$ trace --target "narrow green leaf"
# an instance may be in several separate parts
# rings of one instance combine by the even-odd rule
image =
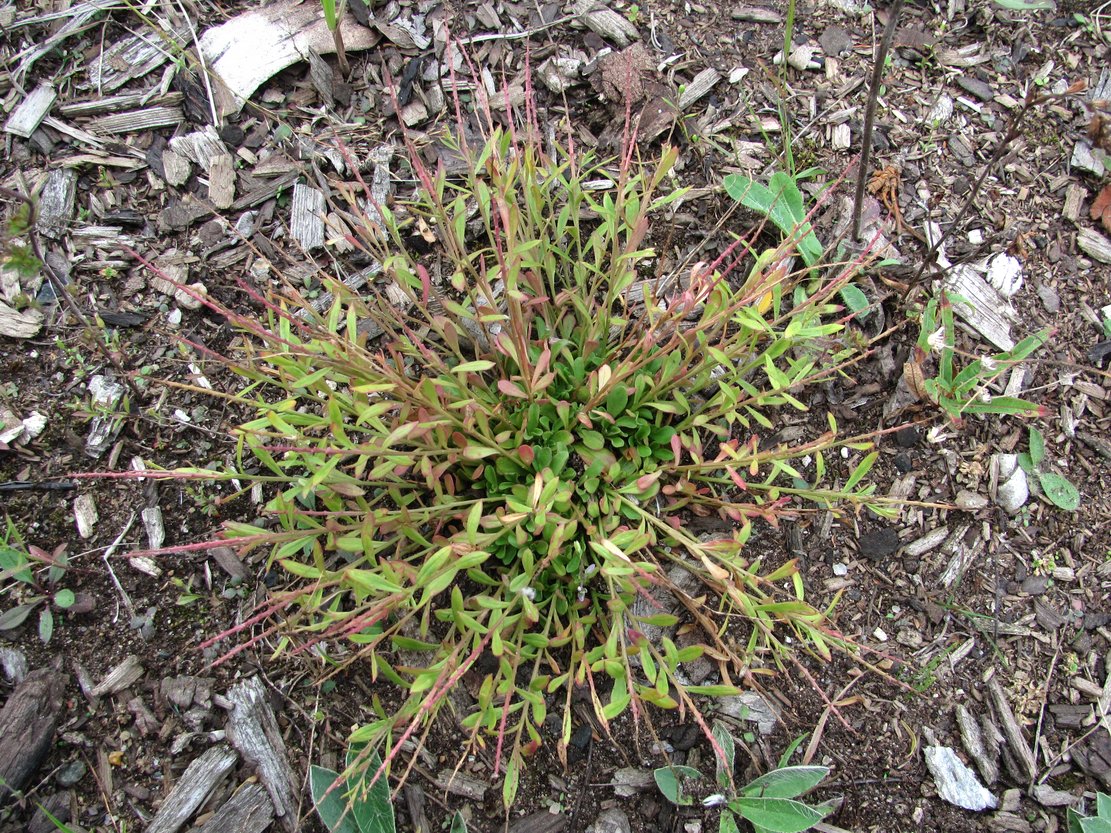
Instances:
[[[867,296],[859,287],[849,284],[841,288],[840,293],[842,299],[850,310],[854,313],[859,315],[863,318],[869,314],[869,302]]]
[[[1036,467],[1041,463],[1045,456],[1045,442],[1044,437],[1040,430],[1035,427],[1031,426],[1029,433],[1029,454],[1032,464]]]
[[[460,811],[456,811],[452,817],[449,833],[468,833],[468,828],[465,820]]]
[[[475,372],[479,372],[491,369],[495,366],[493,361],[486,360],[477,360],[463,363],[452,368],[452,372],[456,373]]]
[[[19,605],[1,614],[0,615],[0,630],[10,630],[15,628],[22,624],[28,617],[31,612],[38,606],[39,602],[35,602]]]
[[[1042,10],[1055,11],[1057,7],[1055,0],[994,0],[995,3],[1002,8],[1014,11],[1038,11]]]
[[[52,611],[49,607],[45,607],[40,611],[39,624],[39,635],[40,639],[44,644],[48,644],[52,637],[54,630],[54,619]]]

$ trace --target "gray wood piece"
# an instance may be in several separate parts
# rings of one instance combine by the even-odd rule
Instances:
[[[684,111],[699,100],[709,93],[722,77],[721,73],[711,67],[701,71],[682,91],[679,96],[678,104],[680,111]]]
[[[235,174],[233,160],[230,154],[224,153],[214,157],[211,161],[208,172],[209,184],[209,197],[215,207],[219,209],[227,209],[233,204],[235,197]]]
[[[29,138],[40,125],[47,116],[57,97],[56,91],[52,84],[45,82],[40,84],[14,109],[4,125],[4,131],[25,139]]]
[[[138,93],[125,93],[112,96],[91,98],[63,103],[58,106],[58,112],[66,118],[87,117],[145,107],[163,106],[174,107],[181,105],[184,100],[184,94],[175,91],[160,95],[151,95],[150,91]]]
[[[106,675],[102,680],[91,692],[93,697],[100,697],[120,691],[130,686],[140,678],[144,671],[137,655],[129,655]]]
[[[214,159],[229,153],[215,129],[208,125],[204,129],[170,139],[169,144],[172,150],[201,167],[204,171],[208,171]]]
[[[295,787],[296,781],[289,763],[276,718],[266,699],[266,694],[259,677],[253,677],[230,688],[226,699],[233,704],[227,724],[227,738],[248,762],[254,766],[260,780],[267,790],[273,803],[275,814],[283,828],[291,833],[298,829],[298,804]]]
[[[7,804],[12,791],[21,790],[29,781],[52,746],[63,708],[65,676],[54,669],[42,668],[30,672],[11,694],[0,713],[0,806]]]
[[[1077,236],[1077,246],[1088,255],[1101,263],[1111,263],[1111,240],[1093,229],[1087,228],[1081,228]]]
[[[991,755],[985,746],[980,726],[968,708],[962,704],[958,704],[956,708],[956,715],[962,743],[968,755],[972,758],[985,782],[990,788],[999,778],[998,749],[995,755]]]
[[[945,289],[966,299],[967,303],[954,300],[953,304],[955,313],[974,331],[1001,350],[1010,350],[1015,343],[1010,333],[1011,322],[1017,318],[1013,308],[1002,295],[990,285],[976,269],[966,265],[960,265],[953,268],[945,280]]]
[[[257,784],[245,784],[202,825],[191,829],[190,833],[261,833],[269,827],[273,821],[274,815],[273,806],[264,788]]]
[[[271,77],[292,64],[307,60],[310,48],[321,55],[335,53],[335,42],[318,7],[296,0],[278,0],[255,10],[242,13],[223,24],[206,30],[200,37],[199,46],[213,79],[215,104],[220,117],[237,113],[256,90]],[[350,13],[340,20],[340,29],[347,53],[368,49],[381,38],[377,31],[359,24]]]
[[[104,135],[120,134],[173,126],[183,123],[184,116],[181,108],[176,106],[152,106],[144,109],[101,116],[89,122],[88,127],[90,131]]]
[[[38,231],[45,236],[55,238],[62,234],[70,222],[74,212],[76,187],[78,176],[75,170],[66,168],[52,170],[48,173],[38,198],[38,213],[36,224]]]
[[[489,785],[485,782],[466,773],[447,768],[440,771],[436,777],[434,783],[447,792],[479,802],[484,801],[486,791]]]
[[[586,26],[597,34],[623,48],[640,37],[637,29],[624,17],[596,0],[576,0],[571,9],[571,14],[579,17]]]
[[[1006,695],[998,679],[994,677],[988,682],[988,693],[997,718],[1000,722],[1003,734],[1007,742],[1007,746],[1012,753],[1024,779],[1028,781],[1034,778],[1037,768],[1034,756],[1022,733],[1021,729],[1007,700]]]
[[[250,207],[256,206],[272,198],[280,191],[292,185],[300,175],[300,171],[293,170],[288,173],[256,187],[249,189],[233,203],[232,209],[238,211]]]
[[[88,83],[95,91],[110,92],[137,78],[141,78],[167,61],[175,44],[179,46],[184,43],[184,36],[189,29],[182,25],[178,31],[171,30],[157,34],[142,33],[118,40],[104,50],[100,56],[89,61],[88,68]]]
[[[157,813],[146,828],[145,833],[175,833],[183,827],[189,819],[204,802],[215,788],[234,767],[239,757],[225,743],[211,748],[190,763],[171,792],[162,803]]]
[[[291,235],[307,252],[323,246],[325,235],[324,221],[325,207],[325,199],[323,193],[317,189],[298,182],[293,189],[290,225]]]
[[[48,54],[74,34],[84,31],[92,19],[104,11],[124,6],[121,0],[86,0],[86,2],[77,3],[61,12],[56,13],[54,19],[67,18],[65,23],[53,30],[49,36],[42,39],[32,48],[21,53],[21,62],[12,72],[12,78],[19,84],[25,78],[37,60]],[[29,22],[42,23],[50,18],[49,14],[27,16]]]
[[[162,153],[162,162],[168,184],[175,186],[180,186],[188,180],[192,170],[190,161],[186,157],[167,147]]]

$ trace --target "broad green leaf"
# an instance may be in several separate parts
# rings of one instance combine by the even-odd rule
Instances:
[[[1080,826],[1082,833],[1111,833],[1111,820],[1098,817],[1085,818],[1080,820]]]
[[[347,783],[333,770],[313,765],[310,769],[310,788],[314,804],[323,823],[330,833],[362,833],[348,807],[348,802],[346,797]]]
[[[1107,819],[1111,819],[1111,796],[1097,791],[1096,798],[1096,812],[1099,817]]]
[[[493,361],[486,360],[477,360],[463,363],[452,368],[452,372],[458,373],[473,372],[479,372],[491,369],[495,366]]]
[[[372,784],[364,790],[363,788],[383,765],[379,754],[375,750],[360,760],[360,747],[356,743],[349,746],[346,758],[347,768],[362,768],[358,775],[349,776],[347,783],[356,787],[356,794],[351,803],[351,812],[361,833],[395,833],[395,819],[393,806],[391,801],[388,776],[384,773]]]
[[[10,630],[22,624],[33,610],[38,606],[39,602],[35,602],[19,605],[1,614],[0,615],[0,630]]]
[[[1047,498],[1056,506],[1067,511],[1076,511],[1080,503],[1080,496],[1076,487],[1063,477],[1053,472],[1038,472],[1038,480]]]
[[[619,385],[610,390],[606,400],[606,410],[612,417],[617,417],[624,413],[628,403],[628,394],[623,384]]]
[[[605,442],[603,435],[595,431],[585,430],[580,432],[580,437],[583,443],[587,448],[595,451],[599,451],[603,449]]]
[[[0,570],[7,572],[14,578],[26,584],[33,584],[33,578],[25,555],[16,549],[6,546],[0,546]]]
[[[469,833],[465,819],[459,811],[456,811],[452,817],[449,833]]]
[[[727,193],[746,207],[765,216],[787,236],[796,240],[799,254],[807,266],[814,266],[822,257],[822,247],[809,224],[804,222],[805,213],[802,209],[801,197],[795,184],[788,176],[786,180],[773,176],[774,185],[769,188],[744,175],[732,174],[724,178],[723,184]]]
[[[735,818],[732,812],[727,809],[723,809],[720,816],[718,833],[739,833],[739,829]]]
[[[764,828],[773,833],[801,833],[821,821],[825,814],[796,800],[783,798],[738,798],[730,802],[729,808],[757,826]]]
[[[850,310],[864,318],[870,313],[869,308],[870,305],[867,297],[861,289],[854,285],[849,284],[841,288],[840,293],[842,299]]]
[[[696,779],[700,777],[700,772],[692,767],[677,765],[656,768],[653,773],[656,783],[661,792],[668,801],[677,806],[685,806],[693,803],[692,797],[684,793],[680,778]]]
[[[56,606],[61,609],[67,609],[75,603],[75,595],[73,591],[68,589],[63,589],[58,591],[54,594],[53,601]]]
[[[829,768],[822,766],[788,766],[773,770],[753,780],[742,788],[741,795],[745,797],[788,798],[795,798],[816,787],[829,773]]]
[[[994,0],[995,3],[1002,8],[1014,11],[1038,11],[1042,10],[1055,11],[1057,7],[1055,0]]]
[[[1069,807],[1067,810],[1067,833],[1083,833],[1080,822],[1081,822],[1082,818],[1073,808]]]

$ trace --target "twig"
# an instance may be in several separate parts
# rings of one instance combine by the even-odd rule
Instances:
[[[858,174],[854,199],[852,228],[854,241],[859,241],[861,236],[861,216],[865,184],[868,176],[875,111],[887,57],[904,0],[894,0],[888,12],[889,16],[878,52],[875,56],[868,101],[866,109]]]
[[[109,559],[131,527],[135,519],[135,513],[132,512],[127,523],[124,528],[110,546],[102,553],[102,558],[109,572],[111,578],[131,616],[135,617],[135,610],[131,600],[119,581],[110,563]]]
[[[8,481],[0,482],[0,492],[29,491],[68,491],[76,488],[76,484],[70,480],[50,481],[40,481],[42,482],[18,480],[19,481]]]
[[[1052,658],[1046,677],[1042,693],[1042,703],[1039,711],[1035,734],[1032,745],[1033,751],[1036,759],[1045,714],[1048,704],[1048,696],[1054,673],[1060,654],[1060,645],[1058,644]],[[1032,790],[1037,777],[1037,770],[1035,769],[1030,778],[1027,789]]]
[[[34,257],[40,264],[56,296],[62,298],[70,310],[86,329],[92,332],[97,331],[46,260],[39,245],[35,224],[37,215],[35,201],[21,193],[5,187],[0,187],[0,196],[23,203],[28,207],[27,238]],[[98,350],[111,365],[130,390],[136,405],[142,402],[144,398],[131,376],[122,366],[119,361],[99,338],[92,339]]]

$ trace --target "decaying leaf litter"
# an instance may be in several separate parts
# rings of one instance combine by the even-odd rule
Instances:
[[[4,480],[13,488],[82,471],[217,462],[230,452],[222,436],[238,416],[210,399],[160,385],[166,377],[201,388],[228,384],[200,352],[182,351],[167,333],[223,349],[231,336],[196,300],[208,293],[237,304],[236,274],[262,285],[277,271],[311,285],[315,269],[337,269],[355,288],[375,279],[377,269],[344,246],[352,222],[335,190],[359,165],[375,193],[403,199],[412,190],[398,161],[401,120],[429,158],[454,162],[437,131],[453,123],[450,83],[487,89],[492,107],[522,106],[527,58],[547,121],[610,153],[619,146],[625,106],[640,116],[642,148],[666,138],[680,146],[679,177],[694,189],[675,212],[660,258],[673,264],[721,244],[703,231],[720,213],[722,177],[737,173],[763,180],[776,169],[784,111],[791,122],[796,170],[816,165],[834,179],[857,153],[872,50],[886,17],[846,4],[799,7],[786,90],[777,81],[786,10],[777,6],[732,9],[728,26],[708,7],[388,5],[344,24],[354,75],[339,77],[318,8],[278,5],[261,10],[146,8],[141,15],[106,2],[31,14],[9,10],[5,43],[8,158],[3,187],[39,196],[37,234],[46,262],[97,326],[86,333],[41,275],[4,273]],[[1110,250],[1099,202],[1105,183],[1106,20],[1084,8],[1019,15],[988,4],[951,4],[939,13],[904,11],[879,108],[864,228],[905,262],[860,286],[881,315],[898,321],[916,257],[952,220],[1030,85],[1054,93],[1084,79],[1088,92],[1044,106],[1001,160],[965,223],[937,258],[952,286],[977,302],[964,310],[959,347],[973,357],[992,353],[1047,325],[1058,328],[1044,349],[1009,377],[1008,392],[1036,398],[1048,411],[1036,424],[1045,449],[1035,466],[1033,434],[1022,421],[968,418],[960,429],[922,400],[909,350],[915,333],[895,338],[848,386],[828,385],[810,405],[864,429],[918,419],[881,449],[885,492],[958,508],[909,508],[895,525],[872,519],[769,530],[753,545],[803,558],[810,593],[843,593],[837,626],[895,658],[890,669],[916,696],[836,664],[813,671],[833,709],[802,681],[778,675],[729,712],[749,728],[754,774],[770,767],[793,737],[811,732],[802,749],[835,769],[829,794],[846,797],[832,823],[847,829],[1051,829],[1083,789],[1108,788],[1111,741],[1107,731],[1108,435],[1105,328]],[[313,665],[267,665],[267,649],[211,671],[198,644],[234,623],[266,587],[266,575],[228,550],[157,562],[128,552],[207,539],[221,518],[252,516],[252,503],[219,504],[219,489],[147,482],[74,482],[71,490],[6,490],[6,509],[25,540],[60,559],[47,593],[70,590],[80,606],[56,609],[46,645],[40,603],[11,631],[4,667],[12,684],[58,660],[71,710],[58,717],[54,743],[24,789],[33,799],[10,823],[21,828],[38,803],[88,829],[138,825],[177,830],[250,802],[258,824],[288,825],[306,811],[307,764],[334,761],[371,695],[356,677],[315,689]],[[617,746],[583,719],[571,771],[541,752],[510,819],[528,830],[546,823],[584,828],[602,816],[635,830],[717,825],[713,811],[678,817],[642,775],[664,760],[707,767],[713,756],[694,727],[664,719],[660,741],[619,734]],[[500,816],[490,760],[468,760],[453,781],[457,744],[448,728],[429,737],[406,793],[410,815],[436,821],[461,807],[476,830]],[[952,789],[929,763],[956,756],[993,796],[982,816],[949,805]],[[1070,479],[1083,496],[1076,515],[1062,514],[1035,490],[1042,471]],[[822,242],[834,240],[851,218],[839,191],[813,217]],[[294,16],[265,51],[250,46],[261,28],[239,14]],[[143,403],[129,399],[105,354],[140,374]],[[188,292],[136,265],[132,251],[151,261]],[[238,710],[257,709],[258,732],[235,726]],[[470,64],[446,48],[449,32],[469,49]],[[39,591],[18,586],[5,611]],[[237,36],[249,59],[234,64]]]

